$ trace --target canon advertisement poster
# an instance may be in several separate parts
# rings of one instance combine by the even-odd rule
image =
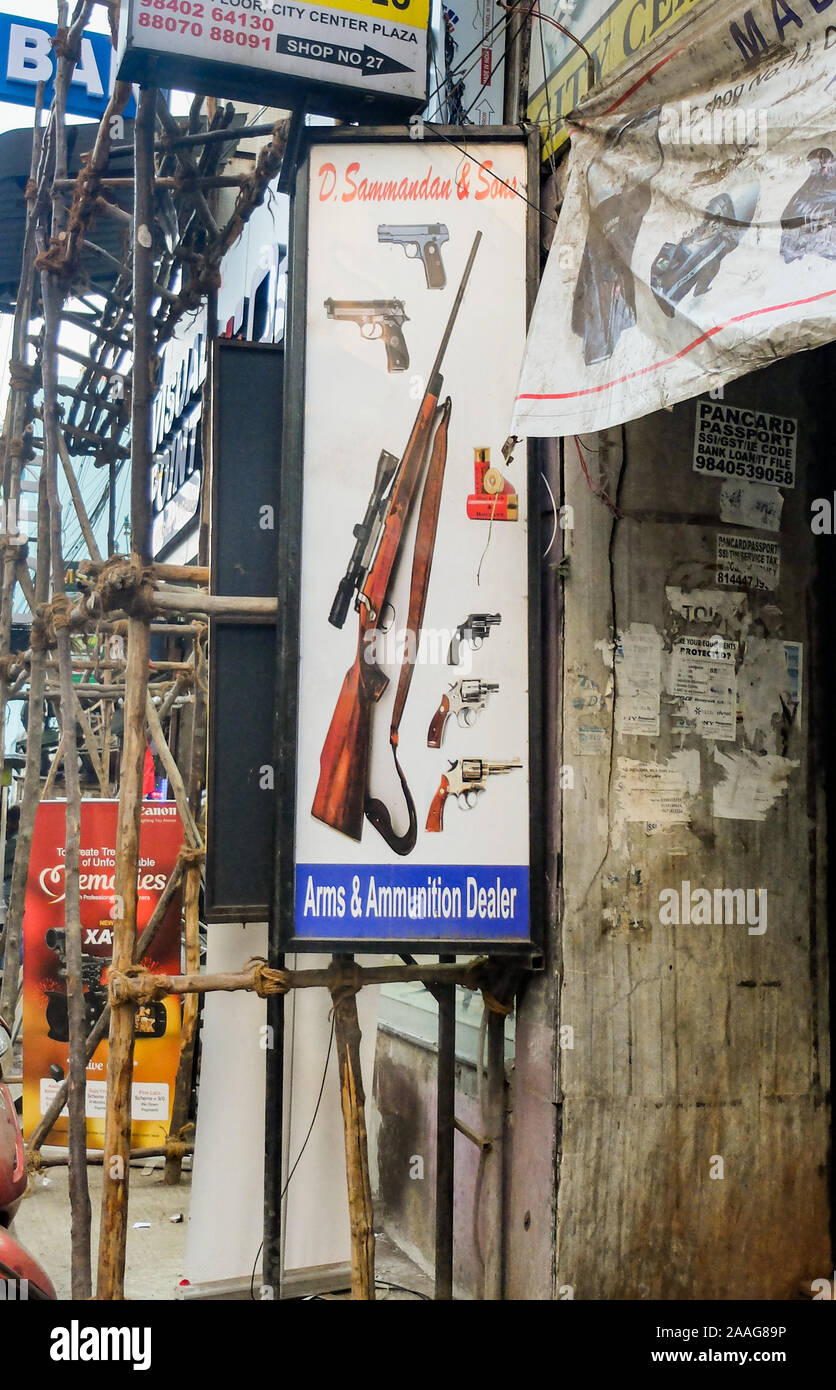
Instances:
[[[65,801],[43,801],[38,809],[29,864],[24,921],[23,1115],[25,1136],[31,1135],[67,1074],[69,1047],[67,1008],[64,850],[65,842]],[[112,953],[116,829],[118,801],[81,801],[80,881],[83,977],[87,1034],[93,1029],[107,1003],[107,975]],[[177,995],[137,1006],[132,1097],[132,1146],[139,1147],[163,1143],[168,1133],[180,1044],[180,1003]],[[139,852],[137,924],[139,935],[149,921],[175,864],[183,839],[182,825],[175,804],[145,802],[143,806]],[[104,1144],[108,1040],[100,1044],[87,1065],[86,1111],[88,1148],[101,1149]],[[177,974],[180,967],[180,893],[173,900],[152,946],[141,963],[153,971]],[[46,1142],[66,1145],[68,1120],[65,1108]]]
[[[525,446],[504,446],[525,338],[527,214],[527,153],[524,141],[468,141],[466,154],[444,142],[404,139],[385,142],[325,141],[309,150],[299,694],[296,805],[295,929],[298,941],[516,943],[529,940],[529,736],[527,460]]]

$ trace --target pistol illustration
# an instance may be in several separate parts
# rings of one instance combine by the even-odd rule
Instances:
[[[523,766],[520,760],[490,762],[479,759],[463,759],[450,762],[448,772],[443,774],[429,811],[426,827],[427,832],[440,832],[443,828],[444,806],[448,796],[453,795],[458,799],[459,805],[465,809],[473,809],[479,793],[485,791],[487,776],[495,774],[503,774]]]
[[[485,683],[477,679],[463,679],[450,685],[449,692],[444,694],[430,724],[427,739],[428,748],[440,748],[447,719],[455,713],[461,727],[470,727],[475,724],[478,712],[486,706],[488,694],[497,692],[499,688],[498,684]]]
[[[501,614],[469,614],[464,622],[458,625],[451,640],[447,658],[447,664],[458,665],[460,658],[460,645],[463,640],[469,640],[474,650],[480,650],[484,640],[490,635],[490,629],[501,623]]]
[[[394,244],[402,246],[408,259],[420,259],[423,265],[428,289],[443,289],[446,284],[446,275],[439,248],[450,239],[447,226],[443,224],[412,224],[400,225],[386,224],[378,226],[378,242],[385,244]]]
[[[409,365],[409,356],[400,325],[409,320],[402,300],[382,300],[360,301],[338,300],[329,298],[323,302],[329,318],[339,321],[349,321],[358,324],[362,337],[368,340],[383,340],[387,359],[387,371],[392,372],[405,371]]]

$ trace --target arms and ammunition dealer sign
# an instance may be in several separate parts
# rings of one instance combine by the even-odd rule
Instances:
[[[119,36],[120,77],[251,101],[262,100],[274,106],[304,104],[308,112],[353,119],[360,115],[395,116],[422,109],[427,97],[429,0],[299,0],[299,4],[272,0],[123,0]]]
[[[297,230],[307,224],[306,283],[294,282],[291,311],[297,351],[304,342],[304,380],[296,759],[293,911],[285,933],[295,949],[334,942],[351,951],[441,941],[450,949],[526,944],[530,938],[532,731],[529,635],[529,483],[526,450],[509,447],[507,424],[525,338],[529,210],[524,199],[535,150],[514,131],[500,140],[469,139],[466,154],[439,140],[362,141],[349,132],[310,145],[296,197]]]

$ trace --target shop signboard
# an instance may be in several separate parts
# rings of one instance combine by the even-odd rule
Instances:
[[[31,107],[35,106],[38,83],[44,82],[43,107],[48,110],[52,100],[57,57],[53,44],[58,26],[43,20],[3,13],[0,17],[0,101]],[[75,115],[98,118],[104,114],[116,80],[117,61],[109,33],[85,32],[81,39],[78,60],[72,75],[66,96],[66,110]],[[132,118],[135,113],[135,101],[131,96],[123,115]]]
[[[389,950],[431,943],[441,950],[519,950],[531,944],[539,875],[538,544],[530,459],[507,439],[507,422],[524,345],[534,243],[530,197],[537,145],[518,130],[500,127],[468,139],[466,153],[451,145],[452,129],[415,141],[406,130],[384,140],[362,129],[313,135],[300,165],[294,208],[295,273],[287,363],[289,400],[304,397],[305,411],[285,414],[280,544],[281,758],[277,763],[279,924],[287,949]]]
[[[714,434],[713,453],[702,453],[702,471],[770,486],[794,486],[793,420],[719,404],[724,386],[787,355],[833,341],[836,276],[832,214],[836,181],[836,139],[832,107],[834,27],[827,8],[819,4],[785,14],[759,0],[742,14],[736,0],[717,0],[687,11],[676,26],[594,92],[574,114],[568,185],[535,306],[511,427],[525,436],[565,436],[600,431],[709,392],[714,402],[700,409],[704,432]]]
[[[545,0],[537,5],[532,24],[530,56],[528,118],[540,127],[543,137],[543,158],[550,157],[568,141],[570,131],[565,118],[589,91],[589,53],[597,83],[666,31],[691,8],[706,0],[602,0]]]
[[[69,1052],[66,983],[65,877],[64,872],[65,802],[42,801],[37,812],[26,891],[24,923],[23,1038],[23,1115],[25,1136],[32,1134],[67,1072]],[[82,963],[88,1032],[94,1026],[107,1002],[107,974],[112,951],[117,800],[82,800],[80,883],[81,895]],[[132,1099],[132,1147],[158,1147],[168,1133],[180,1047],[180,1000],[176,995],[137,1008]],[[150,918],[173,869],[184,837],[175,803],[143,803],[139,852],[137,927],[139,935]],[[86,1110],[88,1148],[104,1148],[108,1040],[99,1045],[87,1066]],[[180,967],[180,894],[175,895],[154,942],[142,963],[152,971],[177,974]],[[67,1143],[67,1110],[57,1120],[46,1142],[61,1145]]]
[[[300,0],[296,3],[272,0],[122,0],[119,37],[119,75],[123,78],[281,106],[305,105],[306,111],[355,120],[363,112],[379,118],[421,110],[427,100],[429,0]]]

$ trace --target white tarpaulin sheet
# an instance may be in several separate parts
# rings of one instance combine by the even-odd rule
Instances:
[[[755,0],[749,5],[717,0],[685,18],[573,113],[570,180],[531,322],[511,429],[520,436],[556,436],[600,430],[695,395],[797,351],[829,342],[836,334],[836,0]]]

